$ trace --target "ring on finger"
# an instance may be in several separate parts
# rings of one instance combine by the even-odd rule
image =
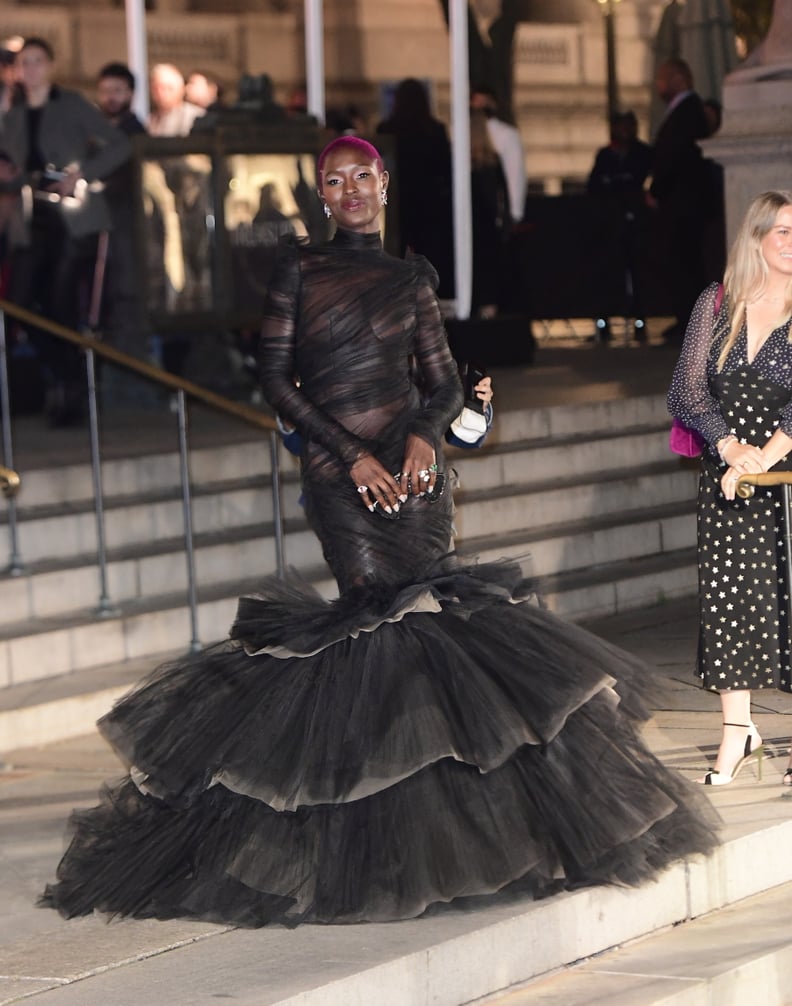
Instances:
[[[361,494],[368,492],[368,487],[365,485],[358,485],[357,488],[357,492]]]
[[[435,462],[429,467],[429,471],[435,473],[438,471],[438,466]]]

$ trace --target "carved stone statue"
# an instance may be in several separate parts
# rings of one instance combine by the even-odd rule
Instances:
[[[792,77],[792,0],[775,0],[770,27],[766,37],[748,56],[740,68],[730,75],[730,82],[743,82]]]

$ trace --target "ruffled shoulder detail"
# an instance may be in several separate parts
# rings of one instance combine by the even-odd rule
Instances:
[[[439,283],[439,275],[434,267],[425,256],[408,251],[405,260],[412,268],[419,282],[427,283],[435,292],[438,289]]]

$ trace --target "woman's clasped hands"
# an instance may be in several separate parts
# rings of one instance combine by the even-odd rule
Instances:
[[[738,480],[741,475],[764,472],[769,468],[760,448],[753,445],[741,443],[738,439],[732,438],[720,447],[720,456],[726,462],[728,466],[721,479],[721,489],[726,499],[731,501],[735,499]]]
[[[379,507],[388,515],[398,513],[401,504],[407,501],[410,494],[420,496],[434,492],[437,475],[436,455],[432,446],[420,437],[411,433],[407,439],[401,473],[391,474],[372,454],[366,454],[357,459],[350,469],[350,475],[364,504],[372,511]]]

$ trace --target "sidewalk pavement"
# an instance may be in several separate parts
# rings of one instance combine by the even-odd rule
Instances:
[[[633,893],[599,887],[537,903],[503,904],[465,913],[451,909],[429,918],[382,925],[238,931],[201,923],[123,920],[107,924],[97,916],[66,922],[50,911],[34,908],[35,898],[52,875],[63,847],[65,819],[72,807],[91,806],[102,780],[120,775],[115,758],[96,734],[72,741],[6,753],[0,778],[0,1006],[30,997],[36,1006],[97,1006],[111,1002],[116,1006],[204,1006],[225,997],[245,1006],[288,1003],[292,1006],[416,1006],[423,1003],[464,1003],[531,976],[511,977],[510,955],[530,956],[542,971],[576,958],[568,955],[552,963],[554,948],[563,945],[576,925],[588,935],[630,915],[630,905],[641,904],[641,935],[665,923],[646,921],[689,867],[670,870],[659,883]],[[588,627],[643,658],[664,689],[664,701],[645,730],[647,742],[660,758],[692,778],[704,770],[716,751],[721,726],[717,697],[700,690],[693,674],[696,628],[695,600],[677,601],[597,621]],[[783,847],[792,835],[792,792],[780,786],[792,729],[792,696],[769,691],[757,693],[753,716],[769,749],[761,783],[751,765],[732,786],[707,791],[723,818],[723,846],[735,849],[728,870],[726,860],[713,865],[721,884],[740,890],[730,901],[787,881],[792,875],[750,887],[776,856],[784,863]],[[542,919],[536,945],[523,946],[525,919]],[[605,950],[629,937],[599,932]],[[595,766],[580,767],[582,785]],[[582,924],[588,910],[599,923]],[[478,982],[489,968],[488,987]],[[426,990],[437,979],[443,989]]]

